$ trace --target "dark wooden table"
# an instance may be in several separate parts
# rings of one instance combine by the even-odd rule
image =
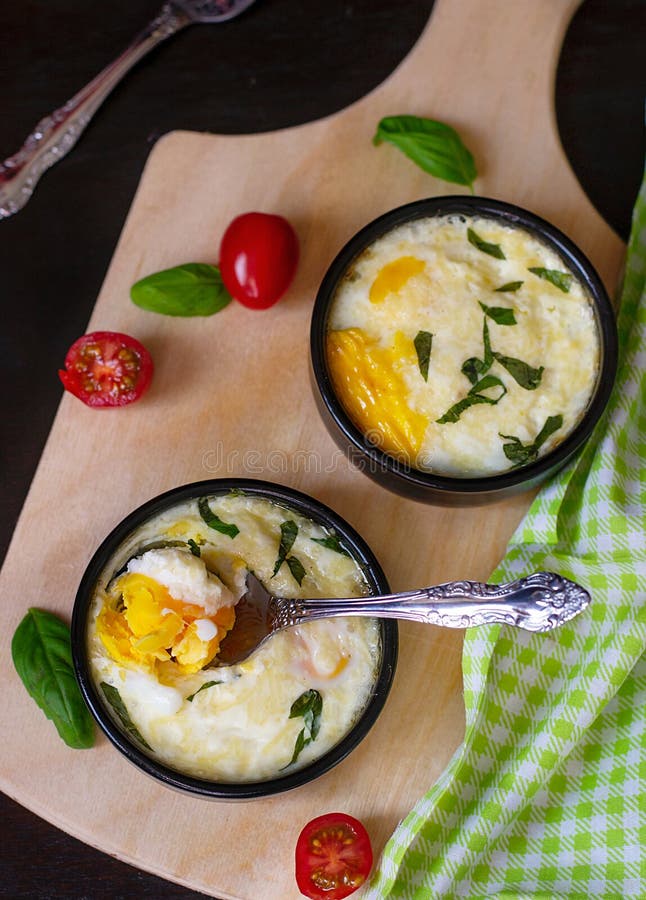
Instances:
[[[72,153],[45,175],[25,210],[0,224],[0,268],[4,309],[0,358],[3,405],[0,436],[3,514],[0,518],[0,553],[3,558],[62,393],[56,374],[70,342],[83,333],[150,149],[158,136],[177,128],[230,134],[263,131],[313,120],[350,104],[382,81],[413,46],[427,19],[433,0],[260,0],[251,10],[233,22],[210,28],[192,27],[163,45],[137,66],[103,106]],[[646,13],[646,0],[586,0],[576,15],[565,42],[556,83],[556,108],[563,142],[574,169],[594,204],[619,234],[626,238],[644,161],[643,102],[646,88],[642,63]],[[39,118],[63,103],[115,56],[157,11],[158,0],[114,0],[109,4],[92,4],[82,0],[56,0],[52,4],[25,0],[3,8],[0,65],[2,92],[1,159],[16,151]],[[197,898],[201,895],[140,872],[75,840],[0,794],[0,897],[54,900],[141,898]]]

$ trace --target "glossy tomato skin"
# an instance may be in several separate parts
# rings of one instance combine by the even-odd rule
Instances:
[[[297,842],[295,856],[296,878],[299,891],[311,900],[342,900],[354,892],[365,883],[372,867],[373,855],[369,837],[365,828],[359,820],[345,813],[328,813],[312,820],[302,829]]]
[[[147,349],[137,340],[123,333],[99,331],[80,336],[70,347],[65,358],[65,369],[59,370],[59,376],[66,390],[90,407],[101,408],[125,406],[139,399],[150,385],[154,368],[152,359]]]
[[[287,290],[293,279],[299,259],[299,246],[297,237],[290,223],[281,216],[258,212],[249,212],[236,217],[228,226],[221,240],[219,262],[220,272],[225,286],[231,295],[242,304],[254,309],[265,309],[276,303]]]

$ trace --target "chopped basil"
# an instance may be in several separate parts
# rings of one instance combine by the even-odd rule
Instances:
[[[192,554],[199,558],[201,555],[200,546],[192,539],[188,539],[187,543]]]
[[[279,546],[278,555],[273,569],[272,578],[276,575],[286,559],[288,554],[292,547],[298,533],[298,527],[293,520],[286,520],[280,524],[281,536]]]
[[[190,695],[186,698],[188,702],[192,702],[195,697],[201,692],[213,686],[218,685],[224,682],[214,680],[206,682],[196,691]]]
[[[286,562],[292,575],[299,585],[300,586],[306,574],[305,568],[297,557],[292,555],[286,558]]]
[[[481,302],[479,303],[486,316],[492,319],[498,324],[507,326],[516,324],[515,314],[513,308],[497,307],[490,307]]]
[[[399,149],[422,169],[432,175],[445,181],[468,186],[473,194],[473,183],[478,175],[473,157],[462,141],[458,133],[450,126],[438,121],[411,115],[395,115],[382,118],[378,124],[373,143],[376,147],[383,142],[389,142]]]
[[[547,418],[540,432],[532,443],[524,445],[518,437],[499,433],[500,437],[509,442],[503,445],[505,456],[517,467],[532,462],[537,458],[540,448],[550,436],[563,426],[563,416],[559,414]]]
[[[223,522],[209,507],[208,498],[203,497],[198,500],[198,510],[201,517],[206,524],[211,528],[219,532],[227,535],[232,539],[236,537],[239,532],[238,528],[235,524]]]
[[[467,235],[469,243],[470,243],[482,252],[498,259],[507,259],[499,244],[490,243],[481,238],[470,226],[467,230]]]
[[[16,670],[28,693],[44,713],[54,724],[61,738],[68,746],[81,749],[93,746],[94,742],[93,720],[85,704],[76,679],[72,660],[70,632],[68,626],[51,612],[30,608],[16,629],[11,644],[12,659]]]
[[[329,535],[323,538],[311,538],[312,541],[338,553],[349,557],[350,555],[343,547],[336,535]]]
[[[224,285],[218,267],[210,264],[190,263],[151,274],[137,282],[130,289],[131,300],[138,306],[146,310],[172,316],[190,317],[195,316],[209,316],[223,309],[232,299]]]
[[[568,293],[573,277],[570,273],[563,272],[558,270],[549,269],[541,267],[530,267],[528,270],[539,277],[551,283],[556,287],[563,292]]]
[[[428,374],[431,351],[432,346],[433,334],[426,331],[419,331],[414,340],[414,344],[417,355],[420,372],[424,380],[428,382]]]
[[[517,281],[509,282],[495,289],[494,288],[494,292],[517,292],[524,282],[522,281]]]
[[[472,387],[467,396],[462,399],[455,404],[440,418],[435,421],[440,424],[456,423],[463,412],[474,405],[483,404],[496,405],[507,392],[505,385],[497,376],[491,375],[486,375]],[[485,395],[483,391],[488,390],[495,387],[503,389],[499,396],[493,398]]]
[[[321,694],[312,688],[302,694],[295,700],[290,709],[289,719],[302,717],[304,726],[297,737],[292,758],[285,768],[295,762],[303,748],[316,739],[320,729],[323,702]]]
[[[512,376],[520,386],[527,390],[535,390],[539,385],[544,371],[544,367],[535,368],[520,360],[494,352],[494,357]]]
[[[483,321],[483,337],[484,357],[482,360],[476,357],[472,357],[464,362],[461,368],[462,373],[467,377],[471,384],[475,385],[478,381],[490,368],[494,360],[494,356],[491,346],[488,325],[486,315]]]
[[[118,717],[127,734],[138,742],[147,749],[152,750],[152,748],[143,737],[132,720],[117,688],[105,682],[101,682],[100,685],[106,699]]]

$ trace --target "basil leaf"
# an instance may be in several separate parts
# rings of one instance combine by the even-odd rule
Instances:
[[[70,632],[68,626],[52,613],[34,608],[30,608],[16,629],[11,644],[12,659],[17,672],[29,694],[48,718],[53,722],[60,736],[67,745],[74,748],[88,748],[94,745],[94,732],[93,721],[81,694],[74,672],[71,650]]]
[[[289,556],[286,560],[288,566],[292,575],[299,585],[300,586],[306,574],[305,568],[297,557],[293,556]]]
[[[209,316],[223,309],[232,299],[224,285],[218,267],[213,265],[197,263],[190,263],[154,273],[136,282],[130,289],[131,300],[138,306],[146,310],[172,316]]]
[[[488,325],[486,315],[483,320],[483,334],[484,356],[482,360],[476,357],[469,358],[463,364],[461,368],[462,372],[474,386],[477,383],[478,379],[488,371],[493,363],[494,357],[491,346]]]
[[[469,243],[470,243],[482,252],[498,259],[507,259],[499,244],[490,243],[481,238],[470,226],[467,230],[467,235]]]
[[[311,538],[312,541],[338,553],[345,556],[350,557],[350,553],[344,549],[336,535],[329,535],[323,538]]]
[[[462,141],[458,133],[450,126],[438,121],[411,115],[397,115],[381,118],[372,142],[376,147],[384,141],[393,144],[421,168],[430,174],[445,181],[468,186],[473,194],[473,183],[478,175],[473,157]]]
[[[213,686],[223,683],[222,681],[209,681],[200,686],[200,688],[192,694],[186,698],[188,702],[193,702],[193,699],[201,692]]]
[[[417,355],[420,372],[425,381],[428,381],[428,374],[433,336],[430,332],[420,330],[414,339],[414,344]]]
[[[544,367],[535,368],[524,362],[518,359],[507,357],[494,351],[494,357],[512,376],[520,386],[527,390],[535,390],[539,385],[544,371]]]
[[[312,688],[302,694],[295,700],[290,709],[289,718],[303,717],[304,726],[297,737],[292,758],[285,768],[295,762],[303,748],[317,738],[320,728],[323,702],[321,694]]]
[[[486,316],[492,319],[499,325],[516,325],[516,320],[513,308],[493,307],[488,306],[481,302],[479,303]]]
[[[503,285],[498,288],[494,289],[494,292],[517,292],[524,282],[522,281],[517,281],[509,282]]]
[[[452,406],[442,417],[436,420],[437,423],[442,424],[454,423],[458,421],[463,412],[474,405],[483,404],[496,405],[507,392],[505,385],[497,376],[491,375],[487,375],[476,383],[465,397]],[[482,392],[493,387],[498,387],[502,388],[502,393],[496,398],[487,397]]]
[[[562,272],[558,270],[554,270],[541,267],[530,267],[528,270],[539,277],[551,283],[556,287],[563,292],[568,293],[573,277],[570,273]]]
[[[208,526],[219,532],[227,535],[232,539],[236,537],[239,532],[239,528],[235,524],[223,522],[210,508],[207,497],[203,497],[198,500],[198,510],[201,517]]]
[[[282,522],[280,527],[281,531],[281,535],[278,554],[273,570],[272,577],[276,575],[281,567],[293,545],[298,533],[298,527],[292,519]]]
[[[201,557],[201,551],[199,545],[192,539],[188,539],[187,543],[192,554],[197,557]]]
[[[132,720],[117,688],[105,682],[101,682],[100,686],[107,701],[115,712],[127,734],[138,742],[147,749],[154,750],[143,737]]]
[[[550,436],[562,426],[563,422],[562,414],[547,418],[540,432],[532,443],[524,445],[518,437],[499,433],[500,437],[509,442],[503,445],[504,454],[516,467],[527,464],[536,460],[540,448]]]

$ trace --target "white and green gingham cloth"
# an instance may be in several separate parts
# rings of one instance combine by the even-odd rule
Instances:
[[[471,629],[464,640],[463,669],[467,723],[465,739],[441,778],[416,805],[392,836],[364,896],[370,900],[431,900],[435,898],[646,898],[646,179],[635,208],[618,323],[621,353],[617,382],[606,416],[581,455],[541,491],[510,542],[506,556],[491,580],[509,580],[536,570],[555,570],[587,586],[594,600],[584,613],[551,635],[533,635],[506,627]]]

